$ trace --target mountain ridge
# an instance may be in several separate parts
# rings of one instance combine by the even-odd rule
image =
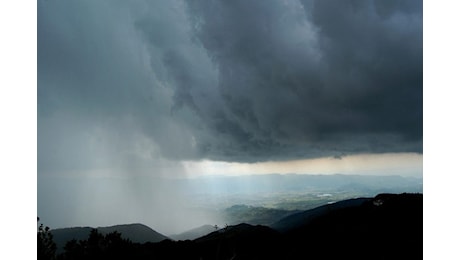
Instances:
[[[87,239],[92,229],[96,229],[100,233],[104,235],[111,233],[115,231],[121,233],[121,237],[130,240],[135,243],[158,242],[170,238],[141,223],[132,223],[130,224],[123,224],[103,227],[99,227],[95,228],[87,226],[83,227],[75,227],[52,229],[50,231],[53,236],[55,242],[58,250],[58,252],[62,252],[64,247],[67,242],[73,239],[77,240],[83,240]]]
[[[211,225],[202,225],[202,226],[194,228],[178,234],[170,235],[169,237],[174,240],[193,240],[206,235],[215,231],[216,231],[216,227]]]

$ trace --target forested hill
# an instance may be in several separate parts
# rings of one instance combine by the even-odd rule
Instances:
[[[106,227],[101,227],[95,228],[100,234],[105,235],[116,231],[116,232],[120,233],[122,238],[127,239],[135,243],[158,242],[169,238],[164,235],[157,232],[149,227],[145,225],[136,223],[137,224],[132,224],[118,225]],[[52,235],[57,247],[58,252],[63,252],[65,244],[69,241],[73,239],[78,240],[84,240],[88,238],[93,227],[73,227],[69,228],[55,229],[51,230]]]

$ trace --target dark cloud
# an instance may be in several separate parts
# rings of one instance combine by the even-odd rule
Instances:
[[[374,152],[422,152],[422,15],[421,2],[412,1],[411,4],[391,1],[305,1],[298,3],[291,1],[231,1],[190,1],[188,11],[193,26],[192,34],[206,50],[218,71],[218,91],[224,102],[213,110],[223,109],[219,116],[201,115],[211,131],[225,139],[230,140],[232,145],[219,147],[220,142],[207,143],[214,148],[204,156],[224,160],[241,160],[238,155],[249,160],[284,159],[291,157],[307,157],[324,156],[336,151],[345,153]]]
[[[83,168],[106,167],[114,161],[129,168],[139,164],[149,168],[165,158],[172,160],[192,160],[205,158],[228,161],[257,161],[332,156],[339,154],[394,152],[422,152],[422,1],[204,1],[196,1],[75,2],[38,1],[38,166],[43,171],[78,167]]]

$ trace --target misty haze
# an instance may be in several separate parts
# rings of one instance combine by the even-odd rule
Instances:
[[[132,259],[341,259],[422,259],[423,135],[423,52],[422,1],[377,0],[363,1],[342,0],[242,1],[169,0],[147,1],[39,1],[37,5],[37,172],[38,259],[105,259],[117,257]]]

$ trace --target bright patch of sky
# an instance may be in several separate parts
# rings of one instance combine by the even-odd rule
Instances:
[[[303,174],[355,174],[378,175],[396,175],[422,177],[422,167],[423,155],[414,153],[388,153],[384,154],[366,154],[345,156],[337,158],[332,157],[311,159],[283,161],[275,161],[251,163],[226,162],[205,160],[199,161],[189,161],[181,162],[189,179],[200,176],[214,176],[218,175],[229,176],[233,176],[255,174],[269,174],[273,173],[286,174],[292,173]]]

